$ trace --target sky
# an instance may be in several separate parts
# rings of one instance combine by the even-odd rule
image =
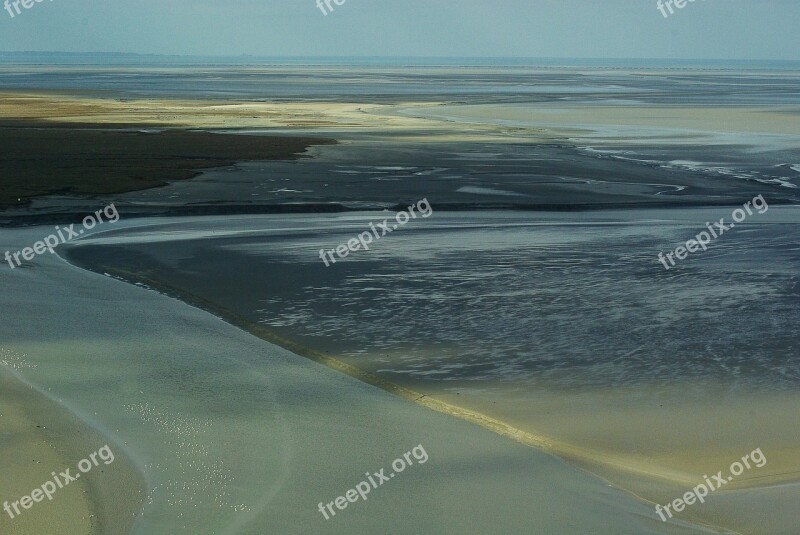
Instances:
[[[230,56],[367,56],[589,58],[648,58],[748,60],[800,60],[800,0],[694,0],[665,18],[657,6],[657,0],[346,0],[325,15],[312,0],[44,0],[17,14],[12,18],[6,10],[0,11],[0,51],[119,52],[174,55]]]

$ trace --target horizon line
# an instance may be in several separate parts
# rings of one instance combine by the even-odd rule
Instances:
[[[701,57],[693,58],[657,57],[609,57],[567,56],[488,56],[432,55],[428,56],[416,55],[272,55],[250,54],[245,53],[232,55],[181,54],[172,53],[166,54],[134,52],[102,51],[81,52],[71,51],[46,51],[26,50],[22,51],[6,50],[0,50],[0,54],[35,54],[59,56],[75,56],[98,55],[138,57],[179,58],[196,58],[233,59],[244,58],[257,59],[407,59],[429,60],[436,59],[461,59],[484,60],[500,59],[515,60],[568,60],[591,61],[668,61],[689,62],[693,61],[750,62],[800,63],[800,59],[739,58],[707,58]]]

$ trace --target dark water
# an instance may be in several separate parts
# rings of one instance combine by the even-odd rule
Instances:
[[[707,252],[694,254],[669,272],[656,260],[658,252],[670,250],[703,230],[705,221],[730,214],[719,210],[645,210],[596,214],[436,214],[413,222],[380,240],[370,251],[360,251],[326,269],[318,256],[319,248],[331,249],[389,215],[381,213],[346,216],[252,216],[227,221],[214,218],[113,233],[69,250],[69,259],[99,271],[117,269],[146,272],[148,277],[214,301],[274,330],[403,383],[445,382],[460,385],[532,384],[555,388],[661,384],[699,378],[755,387],[796,387],[800,382],[800,353],[796,336],[800,333],[800,247],[797,242],[800,219],[795,208],[773,208],[716,240]]]

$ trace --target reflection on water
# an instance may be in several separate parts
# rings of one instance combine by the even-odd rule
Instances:
[[[387,373],[439,380],[512,380],[528,378],[562,386],[590,382],[596,385],[634,384],[713,375],[750,383],[796,384],[800,377],[800,353],[797,349],[797,334],[800,330],[800,256],[795,225],[759,225],[719,240],[706,254],[693,256],[668,273],[656,262],[655,253],[696,233],[696,226],[604,225],[503,226],[496,228],[457,228],[392,235],[391,245],[362,255],[370,257],[369,267],[326,286],[307,281],[291,299],[266,299],[261,322],[334,339],[354,361],[370,355],[371,365]]]

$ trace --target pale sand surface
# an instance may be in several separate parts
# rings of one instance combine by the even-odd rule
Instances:
[[[89,123],[111,127],[233,129],[242,132],[252,129],[280,132],[372,135],[382,139],[390,135],[394,141],[412,141],[441,142],[464,141],[503,142],[508,140],[509,129],[492,126],[454,130],[452,123],[439,119],[410,117],[399,114],[396,110],[412,105],[416,111],[436,107],[437,103],[421,102],[392,105],[351,102],[239,102],[221,103],[217,101],[150,99],[119,99],[75,96],[55,93],[0,92],[0,119],[39,120],[62,124],[76,124]],[[533,133],[542,140],[546,140],[535,128],[521,129],[522,142],[534,142]]]
[[[80,461],[108,443],[115,454],[114,461],[108,465],[104,463],[55,493],[52,501],[44,499],[27,510],[18,505],[22,513],[13,519],[4,511],[0,512],[0,533],[11,535],[38,535],[46,533],[77,535],[129,532],[144,497],[142,479],[118,448],[63,408],[18,379],[7,366],[0,366],[0,471],[3,475],[0,491],[0,502],[12,504],[53,479],[52,472],[59,474],[69,468],[73,476],[78,473],[77,466]]]
[[[39,119],[61,123],[94,123],[98,124],[206,128],[319,128],[334,127],[348,129],[383,129],[398,130],[431,127],[447,128],[446,124],[440,121],[400,117],[378,116],[375,112],[394,108],[387,105],[355,103],[289,102],[225,102],[196,100],[120,99],[72,96],[59,94],[0,92],[0,117],[22,119]]]
[[[34,420],[30,414],[36,405],[42,405],[42,397],[25,386],[4,369],[0,368],[0,426],[2,440],[0,444],[0,467],[3,477],[0,501],[12,503],[52,478],[51,470],[59,471],[72,465],[55,449],[59,443],[53,443],[45,431],[37,427],[39,420]],[[62,491],[54,502],[40,502],[12,520],[4,510],[0,516],[0,532],[11,534],[28,534],[58,532],[73,534],[91,533],[92,523],[90,518],[92,506],[87,496],[88,486],[86,480],[76,482]],[[65,411],[52,410],[45,421],[51,425],[66,421]]]
[[[0,334],[9,351],[24,355],[33,366],[19,372],[122,446],[145,475],[149,496],[132,533],[377,533],[390,529],[396,533],[485,533],[489,532],[646,534],[697,532],[696,528],[660,523],[648,506],[551,456],[470,424],[426,409],[280,349],[179,301],[68,265],[56,256],[38,257],[30,268],[0,271],[4,287],[3,303],[16,311],[0,325]],[[357,503],[327,523],[316,509],[318,502],[332,500],[360,481],[364,472],[388,466],[390,461],[421,442],[431,458],[373,492],[368,502]],[[40,238],[49,229],[32,227],[0,233],[4,247],[16,249]],[[13,457],[27,454],[26,447],[14,447],[6,453]],[[121,222],[117,225],[153,223]]]

